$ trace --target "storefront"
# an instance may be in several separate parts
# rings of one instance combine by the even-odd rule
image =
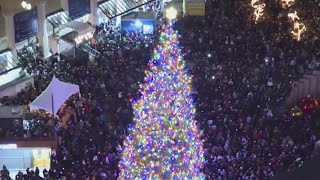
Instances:
[[[43,140],[41,141],[25,141],[7,142],[9,143],[3,142],[0,143],[0,166],[5,165],[10,172],[11,178],[15,179],[14,175],[15,176],[19,171],[24,172],[28,168],[31,170],[35,170],[36,167],[38,167],[40,171],[40,176],[43,176],[42,172],[45,167],[48,171],[50,168],[52,148],[57,148],[57,142],[54,140]]]
[[[87,0],[83,2],[75,5],[79,8],[83,7],[86,10],[82,11],[78,11],[72,7],[73,8],[69,8],[69,15],[65,10],[61,9],[47,16],[47,20],[49,21],[52,26],[54,31],[53,35],[49,37],[49,43],[51,48],[53,52],[67,56],[74,55],[76,46],[78,44],[85,39],[92,36],[95,29],[89,23],[88,25],[89,14],[86,13],[90,12],[87,10],[90,9],[90,2],[88,5]]]
[[[122,17],[121,22],[121,31],[124,32],[128,33],[137,32],[141,32],[146,35],[150,34],[154,34],[153,33],[156,27],[156,14],[153,12],[132,12]]]

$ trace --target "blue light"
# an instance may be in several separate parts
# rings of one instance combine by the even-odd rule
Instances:
[[[136,28],[137,27],[141,27],[143,24],[140,20],[136,20],[135,23]]]

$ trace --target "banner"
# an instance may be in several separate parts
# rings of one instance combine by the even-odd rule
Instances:
[[[73,20],[81,17],[87,14],[90,14],[91,12],[90,4],[90,0],[68,0],[69,8],[69,17]]]
[[[15,42],[17,43],[30,38],[37,35],[38,29],[38,20],[37,9],[36,7],[32,9],[27,11],[24,11],[20,13],[14,15],[14,20],[15,38]]]

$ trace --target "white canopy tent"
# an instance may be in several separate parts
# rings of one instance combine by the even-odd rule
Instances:
[[[80,89],[78,85],[73,84],[60,81],[54,76],[52,80],[46,89],[30,104],[30,110],[42,109],[47,111],[55,115],[68,98],[72,95],[80,92]]]

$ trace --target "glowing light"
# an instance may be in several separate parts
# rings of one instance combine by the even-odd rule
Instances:
[[[302,34],[307,30],[305,25],[304,24],[299,22],[295,22],[294,24],[294,28],[291,32],[294,37],[297,41],[300,41],[301,39]]]
[[[31,10],[32,7],[31,4],[25,1],[23,1],[22,0],[21,5],[25,10]]]
[[[93,38],[93,36],[92,32],[87,33],[82,35],[80,35],[77,37],[75,39],[76,44],[80,44],[85,40],[89,40]]]
[[[293,21],[300,20],[299,16],[297,15],[297,11],[293,12],[295,13],[289,13],[288,15],[289,19],[291,19]]]
[[[256,23],[263,17],[264,13],[265,3],[260,3],[259,0],[251,0],[251,5],[254,9],[254,19]]]
[[[259,3],[259,0],[251,0],[251,6],[254,7],[255,6],[258,1]]]
[[[24,1],[22,1],[21,5],[24,9],[27,5],[28,4]]]
[[[281,1],[282,3],[282,7],[285,8],[290,7],[294,4],[295,0],[283,0]]]
[[[0,144],[0,149],[17,149],[17,144]]]
[[[31,4],[29,4],[31,3],[27,4],[26,8],[27,10],[31,10]]]
[[[305,24],[300,21],[300,17],[298,15],[297,11],[292,12],[294,13],[288,13],[288,17],[293,23],[293,31],[292,29],[291,33],[296,40],[299,41],[301,40],[301,37],[304,32],[306,32],[307,28],[306,28]],[[292,6],[295,1],[296,0],[282,0],[282,3],[285,8]]]
[[[137,27],[141,27],[143,24],[140,20],[136,20],[135,23],[136,28]]]
[[[176,9],[172,7],[171,7],[167,9],[166,12],[166,17],[170,20],[176,19],[177,15],[177,13],[178,13]]]
[[[295,107],[290,110],[290,115],[293,117],[298,117],[303,115],[303,111],[299,108],[297,107]]]
[[[160,41],[158,47],[154,51],[153,57],[149,62],[149,68],[145,72],[145,83],[140,85],[140,90],[141,97],[137,100],[131,100],[134,112],[134,125],[129,127],[129,135],[124,141],[124,145],[119,164],[120,174],[118,179],[174,179],[204,179],[204,175],[201,171],[204,165],[204,156],[203,141],[194,118],[196,110],[192,98],[192,80],[186,69],[186,64],[184,60],[178,40],[178,34],[172,28],[173,21],[170,21],[168,25],[164,26],[159,39]]]

